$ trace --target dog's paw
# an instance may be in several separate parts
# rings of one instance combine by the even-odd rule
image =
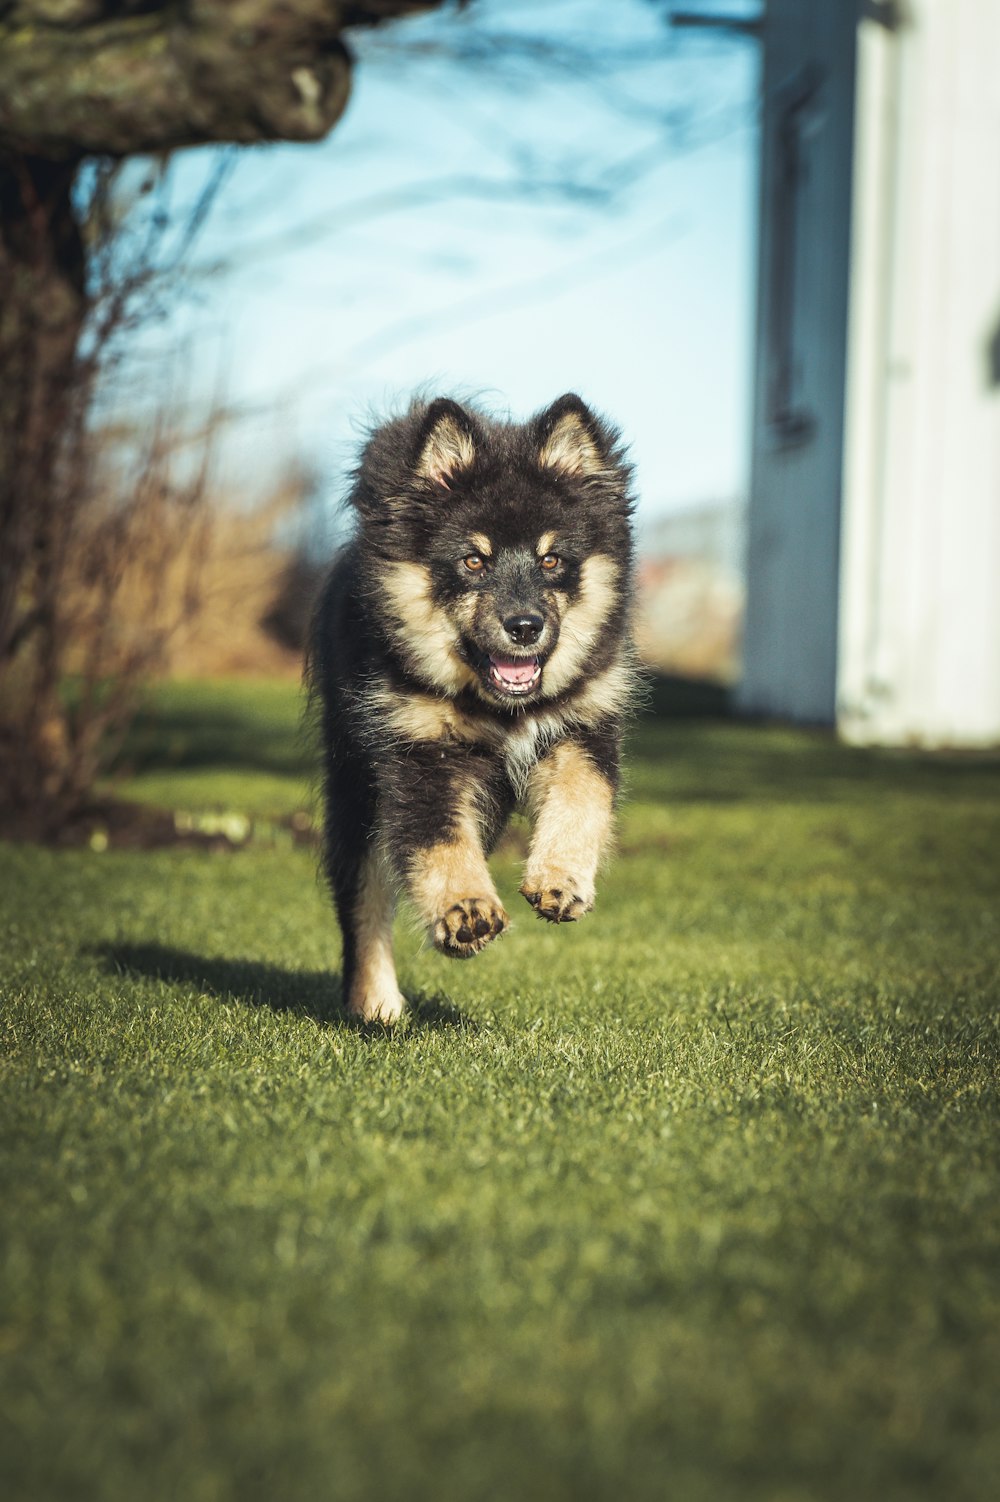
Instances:
[[[528,878],[519,890],[538,915],[551,923],[574,922],[592,909],[594,904],[593,894],[582,893],[574,889],[575,883],[570,879],[559,878],[564,881],[564,885],[544,885]]]
[[[348,1015],[357,1021],[365,1023],[378,1023],[388,1027],[394,1026],[399,1020],[405,1007],[405,999],[397,989],[360,991],[352,996],[348,1005]]]
[[[442,953],[454,958],[469,958],[482,950],[506,928],[509,920],[496,899],[483,897],[463,899],[451,906],[433,923],[432,934],[434,944]]]

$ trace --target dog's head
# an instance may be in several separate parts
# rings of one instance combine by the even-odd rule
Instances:
[[[405,660],[425,682],[448,693],[471,687],[491,703],[511,707],[561,694],[607,658],[609,646],[620,643],[628,607],[630,474],[615,431],[570,393],[526,424],[498,423],[450,399],[440,398],[375,432],[363,459],[354,496],[382,574],[371,574],[371,594]]]

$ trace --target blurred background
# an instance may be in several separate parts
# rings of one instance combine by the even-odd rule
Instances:
[[[755,0],[503,0],[431,5],[388,0],[332,5],[102,3],[98,0],[17,0],[0,10],[0,361],[0,725],[5,807],[56,822],[79,804],[113,760],[147,684],[160,676],[297,675],[312,592],[345,524],[339,506],[365,425],[418,390],[466,396],[521,418],[571,388],[622,425],[638,468],[639,646],[652,669],[711,687],[718,707],[832,727],[857,742],[967,747],[1000,742],[1000,205],[993,166],[1000,122],[1000,12],[991,0],[846,0],[838,6]]]

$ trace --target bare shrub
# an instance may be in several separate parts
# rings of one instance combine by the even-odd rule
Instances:
[[[99,774],[109,765],[136,710],[146,683],[165,666],[171,640],[197,609],[200,587],[200,539],[206,534],[209,510],[203,467],[183,485],[171,477],[169,445],[160,433],[146,447],[139,469],[123,494],[99,484],[88,467],[72,466],[70,493],[56,506],[21,577],[23,637],[0,667],[0,818],[20,831],[46,836],[79,811]]]
[[[180,235],[155,207],[156,173],[140,187],[155,199],[144,214],[123,213],[119,167],[103,164],[92,171],[86,225],[90,245],[87,314],[63,400],[53,405],[47,419],[36,403],[32,448],[8,488],[0,520],[0,553],[3,557],[0,620],[0,825],[26,836],[51,836],[84,806],[95,781],[111,762],[150,677],[163,668],[171,641],[196,608],[209,512],[207,490],[212,423],[201,436],[198,462],[178,455],[177,436],[161,410],[126,432],[94,431],[94,400],[138,327],[161,312],[164,292],[206,213],[206,195],[195,204]],[[45,483],[32,487],[30,477],[41,472],[34,450],[49,453]]]
[[[198,599],[181,630],[171,634],[163,670],[173,677],[252,676],[298,676],[301,672],[304,633],[319,570],[303,561],[298,540],[305,499],[300,475],[294,470],[284,477],[264,500],[248,506],[240,498],[214,493],[200,546]]]

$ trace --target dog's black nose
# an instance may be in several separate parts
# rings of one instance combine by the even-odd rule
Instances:
[[[518,645],[530,645],[537,641],[541,633],[544,623],[543,617],[536,614],[523,614],[505,618],[503,622],[504,629],[510,638]]]

